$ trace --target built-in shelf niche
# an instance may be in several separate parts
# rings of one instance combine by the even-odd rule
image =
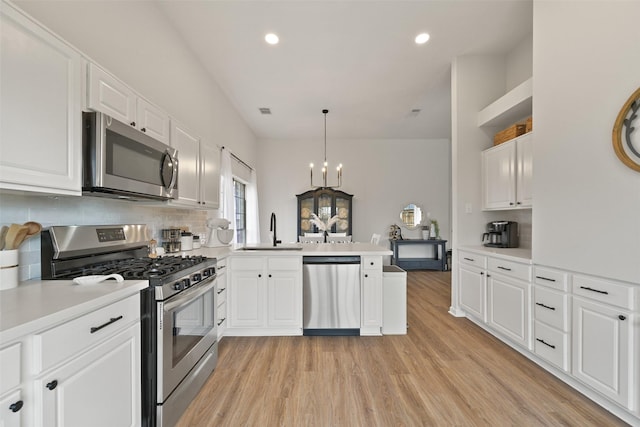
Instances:
[[[529,78],[483,109],[478,112],[478,127],[497,127],[504,128],[532,115],[532,99],[533,79]]]

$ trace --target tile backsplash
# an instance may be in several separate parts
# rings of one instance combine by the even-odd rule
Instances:
[[[56,225],[99,225],[122,224],[147,224],[153,237],[160,242],[160,230],[169,227],[187,227],[196,234],[206,233],[206,218],[217,216],[217,211],[204,211],[186,208],[171,207],[155,202],[136,202],[85,196],[79,197],[0,194],[0,225],[21,224],[27,221],[37,221],[44,227]],[[19,250],[19,276],[21,281],[40,278],[40,239],[38,235],[24,243]]]

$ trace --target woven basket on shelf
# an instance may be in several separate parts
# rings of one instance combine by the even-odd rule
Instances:
[[[506,129],[499,132],[494,136],[494,146],[502,143],[512,139],[525,133],[526,124],[515,124]]]

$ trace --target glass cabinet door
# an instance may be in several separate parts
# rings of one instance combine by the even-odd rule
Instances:
[[[320,188],[315,190],[310,190],[302,194],[297,195],[298,205],[298,236],[302,236],[306,233],[315,233],[319,232],[318,228],[311,223],[312,214],[316,214],[320,220],[326,222],[334,216],[339,216],[338,222],[333,225],[330,231],[344,233],[347,235],[352,235],[352,195],[343,192],[329,188]]]
[[[313,232],[314,227],[311,222],[311,214],[315,212],[314,198],[312,196],[299,200],[299,222],[298,226],[299,230],[299,235],[304,235],[305,232]]]

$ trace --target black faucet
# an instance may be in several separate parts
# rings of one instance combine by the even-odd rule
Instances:
[[[270,230],[273,234],[273,246],[276,247],[278,243],[282,243],[282,241],[281,240],[277,240],[276,231],[276,217],[275,213],[271,213],[270,226]]]

